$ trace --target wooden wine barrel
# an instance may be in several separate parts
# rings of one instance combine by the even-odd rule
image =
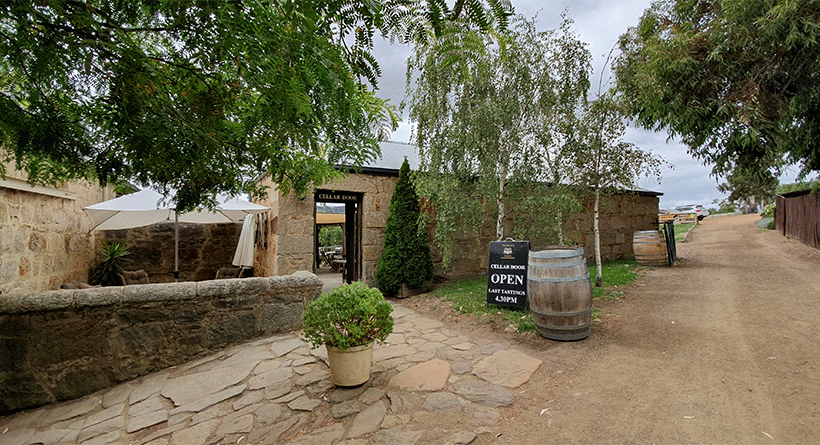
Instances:
[[[535,326],[540,335],[548,339],[564,341],[580,340],[588,337],[591,329],[592,293],[586,261],[582,247],[549,247],[530,251],[528,262],[528,296]]]
[[[650,230],[648,231],[635,231],[633,237],[633,250],[637,264],[647,266],[668,266],[668,258],[666,242],[663,233],[658,230]]]

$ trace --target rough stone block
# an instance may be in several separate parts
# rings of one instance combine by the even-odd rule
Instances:
[[[123,286],[123,303],[133,303],[184,300],[191,300],[196,298],[197,294],[197,283],[191,282],[183,282],[179,283],[157,283]]]
[[[153,303],[149,304],[148,303],[141,305],[133,304],[119,310],[117,314],[121,322],[125,324],[148,323],[175,320],[186,322],[201,320],[210,308],[206,305],[177,306],[170,304]]]
[[[67,366],[60,366],[64,370],[60,373],[55,375],[58,377],[50,382],[52,386],[49,389],[57,400],[68,400],[75,399],[112,386],[114,382],[110,380],[108,374],[101,369],[97,369],[95,361],[89,357],[88,359],[73,362]]]
[[[300,236],[292,234],[280,236],[280,241],[278,246],[279,254],[301,254],[305,252],[309,253],[313,251],[313,236],[309,234]]]
[[[28,294],[6,295],[0,296],[0,313],[19,314],[21,313],[68,309],[72,306],[74,298],[75,290],[57,290],[36,294]]]
[[[83,289],[77,290],[74,296],[74,307],[77,308],[113,305],[122,302],[123,287],[119,286],[114,286],[112,287]]]
[[[216,321],[208,328],[206,336],[207,340],[210,345],[223,345],[235,342],[240,340],[253,338],[257,335],[256,318],[254,312],[244,312],[246,313],[231,314],[230,318],[225,318]]]
[[[236,283],[235,291],[237,294],[248,295],[263,295],[268,292],[270,285],[269,283],[270,279],[262,277],[252,277],[250,278],[245,278],[235,279]]]
[[[272,303],[263,305],[260,323],[260,330],[266,333],[288,332],[297,329],[301,327],[304,308],[301,304],[291,304]]]
[[[162,351],[170,346],[171,340],[168,335],[174,331],[174,324],[171,320],[163,323],[142,324],[129,326],[120,329],[108,336],[107,341],[109,350],[117,357],[140,356],[152,355]]]
[[[261,301],[261,295],[251,294],[237,293],[231,295],[219,298],[215,298],[212,302],[213,307],[217,309],[228,309],[232,310],[243,309],[251,309],[257,306]]]
[[[38,382],[32,371],[27,371],[8,379],[8,375],[0,374],[0,380],[3,384],[0,387],[0,412],[6,412],[15,411],[24,408],[37,406],[53,402],[57,400]]]

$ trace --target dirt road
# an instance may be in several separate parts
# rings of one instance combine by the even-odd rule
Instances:
[[[682,259],[676,267],[647,269],[619,302],[595,301],[603,316],[588,340],[568,343],[553,342],[536,337],[514,340],[545,362],[527,385],[517,389],[515,406],[505,413],[493,443],[517,444],[576,443],[651,444],[694,443],[717,444],[777,444],[820,443],[820,257],[816,250],[773,232],[763,232],[755,225],[758,215],[707,218],[677,250]]]

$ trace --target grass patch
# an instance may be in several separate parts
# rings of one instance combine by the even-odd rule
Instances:
[[[684,241],[688,233],[692,228],[696,226],[696,223],[692,222],[690,223],[681,223],[674,226],[675,235],[675,239],[676,243]],[[659,225],[659,229],[663,234],[663,225]]]
[[[637,265],[634,259],[615,261],[603,264],[602,271],[602,287],[592,287],[594,299],[604,299],[617,301],[624,296],[623,288],[631,284],[637,277],[636,271]],[[594,282],[597,273],[595,264],[589,266],[590,279]]]
[[[433,291],[432,295],[452,303],[452,308],[460,313],[474,315],[478,321],[485,321],[491,317],[499,316],[509,324],[515,326],[518,332],[535,332],[535,326],[529,313],[521,309],[491,305],[487,307],[486,303],[487,287],[487,277],[481,277],[446,284]],[[592,287],[594,299],[604,299],[614,301],[620,300],[624,294],[623,289],[634,281],[637,277],[637,266],[634,260],[612,261],[603,265],[602,276],[602,288]],[[589,267],[591,280],[595,279],[597,268],[593,265]],[[600,314],[599,310],[593,309],[593,321]]]

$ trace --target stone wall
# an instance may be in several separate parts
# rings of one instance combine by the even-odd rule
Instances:
[[[242,227],[242,223],[210,224],[179,223],[179,281],[198,281],[214,279],[217,271],[220,267],[231,266]],[[151,283],[173,282],[174,258],[175,253],[174,242],[175,233],[173,221],[147,226],[121,230],[102,231],[104,239],[108,242],[124,242],[131,254],[126,270],[137,270],[142,269],[146,271]]]
[[[301,198],[292,193],[286,196],[274,190],[269,177],[265,177],[261,184],[271,187],[268,199],[257,203],[271,208],[271,217],[266,234],[267,240],[267,249],[257,249],[257,260],[254,267],[264,268],[265,273],[271,275],[291,273],[296,270],[313,270],[315,225],[314,213],[315,205],[314,195],[307,195]],[[375,269],[383,248],[384,231],[394,188],[398,177],[351,173],[330,183],[322,185],[322,189],[363,193],[362,210],[362,280],[371,285],[375,284]]]
[[[633,258],[632,239],[634,232],[646,230],[658,230],[659,219],[658,215],[659,203],[659,197],[634,194],[619,194],[610,196],[602,196],[600,206],[600,219],[599,224],[601,243],[601,253],[603,261],[609,261],[622,259]],[[585,201],[586,210],[576,215],[568,221],[571,227],[570,236],[584,247],[584,252],[589,263],[594,263],[593,200],[590,198]]]
[[[632,251],[632,236],[635,231],[644,230],[658,230],[658,197],[631,193],[606,196],[601,197],[599,229],[601,236],[601,253],[603,262],[635,257]],[[489,243],[495,240],[495,221],[485,217],[484,225],[480,230],[478,236],[469,235],[458,241],[449,268],[444,269],[440,252],[431,244],[436,273],[449,279],[485,275],[488,267],[489,253]],[[569,218],[566,225],[567,244],[582,245],[588,263],[594,263],[593,201],[591,197],[582,200],[585,209]],[[512,233],[515,226],[514,211],[506,221],[505,232]],[[549,244],[543,240],[530,239],[531,248],[545,247]],[[429,226],[428,231],[429,237],[432,241],[434,226]]]
[[[81,208],[116,197],[110,188],[104,189],[89,183],[78,182],[62,184],[58,188],[38,186],[34,188],[25,182],[25,174],[1,163],[0,168],[5,168],[6,178],[0,180],[0,294],[22,294],[58,288],[61,283],[72,281],[87,281],[89,268],[96,255],[96,232],[90,232],[91,221]]]
[[[272,220],[266,233],[268,240],[268,249],[257,249],[257,264],[265,264],[267,274],[280,274],[302,269],[313,270],[314,198],[311,194],[301,199],[292,194],[284,196],[272,190],[269,199],[259,203],[271,207]],[[641,230],[656,230],[658,226],[658,210],[659,198],[653,194],[624,193],[602,197],[600,208],[601,253],[603,261],[632,258],[632,233]],[[324,189],[364,193],[362,231],[362,278],[368,285],[375,285],[375,270],[383,248],[384,232],[391,199],[397,176],[382,176],[362,174],[349,174],[343,178],[320,187]],[[441,254],[432,242],[433,226],[427,228],[437,274],[453,279],[487,274],[489,243],[495,239],[495,221],[485,217],[485,224],[477,236],[470,235],[459,241],[449,268],[443,267]],[[567,234],[571,244],[582,245],[588,262],[594,264],[593,200],[591,196],[584,201],[585,210],[569,218],[567,224]],[[507,222],[507,233],[512,233],[515,222],[512,216]],[[543,240],[530,240],[533,248],[545,246]],[[274,187],[269,178],[264,178],[263,185]]]
[[[253,278],[51,291],[20,297],[0,296],[0,414],[57,401],[72,399],[154,371],[183,363],[195,357],[233,344],[269,334],[300,329],[304,307],[321,293],[322,283],[314,274],[302,271],[289,276],[265,278]]]

